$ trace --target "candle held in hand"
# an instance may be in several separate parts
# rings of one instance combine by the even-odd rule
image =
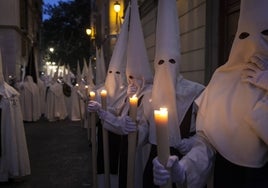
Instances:
[[[89,90],[88,85],[85,85],[85,95],[88,96],[88,94]]]
[[[168,126],[168,110],[165,108],[160,108],[160,110],[155,110],[154,113],[154,118],[156,127],[157,145],[159,161],[165,166],[170,153],[169,152],[169,145]]]
[[[107,107],[106,96],[107,98],[107,92],[104,88],[102,91],[101,89],[101,94],[100,92],[101,96],[102,107],[105,111]]]
[[[129,98],[130,106],[129,114],[133,121],[136,121],[137,111],[137,107],[138,99],[135,94],[134,96],[133,94],[133,96]]]
[[[90,95],[90,100],[95,100],[96,95],[94,91],[91,91],[89,95]]]

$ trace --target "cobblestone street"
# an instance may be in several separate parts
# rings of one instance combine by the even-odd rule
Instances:
[[[48,122],[46,119],[42,118],[38,122],[30,123],[24,123],[29,155],[31,167],[31,175],[17,180],[11,180],[6,183],[0,183],[0,188],[76,188],[91,187],[91,149],[88,142],[87,135],[87,131],[85,128],[81,128],[80,122],[72,122],[68,119],[55,122]]]

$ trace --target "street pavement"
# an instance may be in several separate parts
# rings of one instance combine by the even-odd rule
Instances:
[[[31,175],[23,178],[12,180],[4,183],[0,183],[1,188],[91,188],[91,148],[88,141],[86,129],[81,127],[80,121],[73,122],[68,119],[54,122],[48,122],[45,118],[41,118],[38,122],[30,122],[24,123],[29,155],[31,167]]]

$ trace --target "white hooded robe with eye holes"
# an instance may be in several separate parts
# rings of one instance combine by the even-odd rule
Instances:
[[[226,64],[216,70],[210,82],[202,96],[198,99],[199,103],[198,129],[206,134],[210,141],[220,154],[230,161],[238,165],[256,168],[263,166],[268,160],[268,115],[267,90],[256,88],[254,85],[241,81],[241,75],[246,63],[250,62],[254,58],[260,59],[268,68],[268,36],[264,36],[261,32],[268,29],[268,14],[266,9],[268,2],[264,0],[258,1],[258,3],[249,0],[241,1],[241,10],[237,33],[232,47],[229,59]],[[263,115],[255,114],[256,110]],[[259,111],[260,107],[264,111]],[[261,119],[253,119],[257,117]],[[240,147],[244,145],[247,147]]]
[[[30,175],[31,172],[27,144],[26,140],[22,114],[19,99],[19,93],[12,87],[7,84],[4,80],[2,69],[2,64],[1,49],[0,51],[0,97],[1,95],[0,104],[1,115],[0,122],[1,120],[0,127],[1,131],[0,132],[1,145],[0,154],[0,182],[7,182],[11,178],[19,178],[23,176]]]
[[[125,71],[126,67],[126,48],[128,40],[129,11],[129,7],[128,7],[125,14],[125,18],[123,23],[121,27],[121,30],[114,48],[107,72],[104,85],[99,84],[96,93],[96,99],[99,103],[101,100],[99,96],[101,90],[106,89],[107,91],[107,110],[114,114],[116,117],[120,114],[122,106],[125,103],[127,87]],[[109,133],[109,143],[110,149],[109,147],[110,156],[118,156],[119,144],[120,136],[116,135],[112,135]],[[109,166],[111,170],[110,179],[111,187],[118,188],[118,165],[115,171],[113,167],[117,164],[119,159],[114,159],[110,157],[111,165],[113,159],[114,160],[112,165]],[[105,184],[104,174],[103,169],[99,169],[103,162],[104,161],[98,160],[98,187],[105,187],[104,182]],[[108,122],[102,121],[103,126],[110,127],[110,131],[114,132],[116,130]],[[98,127],[98,140],[102,142],[101,132],[102,132],[100,127]],[[102,154],[101,150],[102,144],[98,143],[98,155]],[[117,148],[111,148],[115,146]],[[113,154],[110,153],[113,152]]]
[[[181,62],[180,43],[179,22],[176,1],[174,0],[159,0],[158,5],[156,36],[156,47],[154,65],[155,69],[155,73],[152,94],[152,99],[153,109],[158,109],[165,106],[168,110],[169,143],[171,147],[176,147],[180,142],[181,138],[180,125],[187,111],[194,101],[204,88],[201,84],[184,79],[179,72],[179,65]],[[155,126],[150,126],[150,143],[156,145],[156,133]],[[195,130],[194,120],[191,126],[191,131]]]
[[[176,0],[159,0],[158,3],[157,22],[156,29],[156,47],[154,63],[155,72],[152,93],[152,107],[153,107],[150,124],[149,139],[150,144],[152,144],[152,149],[144,174],[144,186],[149,187],[154,187],[153,178],[153,171],[152,160],[157,154],[156,149],[157,143],[156,128],[153,117],[153,110],[157,110],[164,107],[168,109],[168,135],[169,145],[172,149],[171,155],[181,152],[178,148],[181,142],[182,138],[187,137],[195,132],[195,120],[197,108],[193,101],[203,92],[204,86],[200,84],[183,78],[179,70],[179,66],[181,62],[181,55],[180,40],[179,23]],[[182,134],[181,131],[184,127],[188,127],[186,134]],[[188,111],[189,116],[186,115]],[[177,151],[174,154],[173,151]]]
[[[268,60],[268,38],[267,34],[268,24],[268,14],[267,10],[268,4],[268,0],[260,0],[257,2],[250,0],[242,0],[237,32],[233,44],[228,61],[216,70],[210,82],[205,90],[197,100],[199,108],[197,119],[197,129],[199,137],[196,147],[183,159],[180,162],[186,171],[189,187],[196,187],[196,185],[202,185],[203,180],[206,180],[205,175],[208,171],[210,164],[211,166],[215,150],[226,160],[236,165],[258,169],[266,164],[268,160],[268,94],[267,90],[259,88],[253,84],[243,81],[241,76],[248,63],[254,64],[256,60],[261,62],[262,68],[267,70]],[[224,181],[228,181],[225,176],[220,178]]]
[[[137,90],[135,94],[138,99],[137,114],[137,120],[138,134],[136,151],[135,160],[134,187],[138,188],[142,187],[143,177],[143,171],[145,167],[148,157],[150,149],[150,146],[144,143],[148,143],[148,138],[144,137],[148,131],[148,126],[149,116],[151,112],[151,96],[153,80],[153,76],[147,53],[139,12],[137,0],[131,0],[131,10],[129,32],[129,36],[127,50],[127,60],[126,73],[129,84],[134,81],[136,84]],[[125,113],[129,111],[129,107],[125,108]]]

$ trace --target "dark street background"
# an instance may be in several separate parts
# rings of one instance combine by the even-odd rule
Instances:
[[[6,183],[0,183],[0,188],[76,188],[91,187],[91,149],[88,142],[87,135],[87,131],[85,128],[81,128],[80,121],[76,122],[73,122],[67,119],[55,122],[48,122],[46,119],[42,118],[36,122],[24,123],[29,155],[31,167],[31,175],[17,180],[11,180]]]

